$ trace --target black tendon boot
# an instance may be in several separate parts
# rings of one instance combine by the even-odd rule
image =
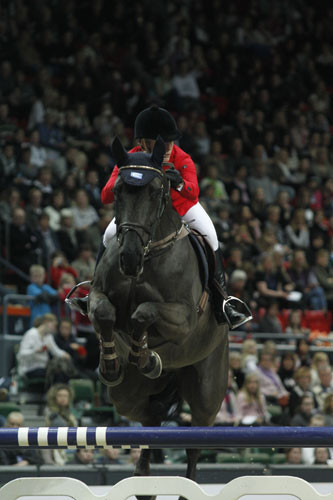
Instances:
[[[243,303],[248,313],[247,315],[237,311],[233,305],[229,302],[230,298],[227,293],[226,282],[221,249],[219,248],[215,253],[215,270],[213,292],[213,303],[215,315],[218,323],[228,323],[231,329],[233,329],[243,324],[252,319],[251,313],[247,306]]]
[[[79,312],[83,315],[87,315],[88,313],[88,295],[84,296],[86,297],[80,298],[75,297],[71,299],[69,298],[64,299],[66,302],[72,310],[75,310]],[[94,279],[97,267],[98,264],[105,250],[105,247],[103,243],[103,239],[102,238],[97,255],[93,279]],[[92,280],[91,284],[94,281]]]

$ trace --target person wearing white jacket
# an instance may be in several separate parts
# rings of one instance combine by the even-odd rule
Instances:
[[[53,334],[55,333],[57,326],[57,319],[55,315],[48,313],[36,319],[35,326],[29,329],[24,335],[21,341],[17,357],[18,365],[18,373],[20,376],[24,375],[30,378],[37,377],[44,377],[46,373],[46,369],[49,359],[49,354],[55,357],[59,357],[69,359],[70,355],[66,352],[60,349],[55,343]]]

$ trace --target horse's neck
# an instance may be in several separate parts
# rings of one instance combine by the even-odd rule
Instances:
[[[177,212],[173,209],[171,203],[166,206],[166,207],[159,223],[157,226],[154,237],[154,240],[157,241],[162,239],[175,232],[179,230],[181,226],[181,219]]]

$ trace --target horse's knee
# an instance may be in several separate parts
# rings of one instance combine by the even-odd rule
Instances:
[[[156,307],[153,303],[141,303],[137,308],[131,317],[132,321],[133,321],[140,324],[149,326],[150,325],[156,321],[158,317],[158,311]]]
[[[97,301],[93,301],[90,306],[90,312],[89,317],[95,322],[99,324],[107,324],[107,326],[113,325],[115,323],[116,315],[115,308],[110,302],[106,296]]]

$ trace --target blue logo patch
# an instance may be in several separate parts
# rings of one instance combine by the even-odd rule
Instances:
[[[142,179],[143,177],[143,173],[137,172],[132,172],[131,171],[130,176],[137,179]]]

